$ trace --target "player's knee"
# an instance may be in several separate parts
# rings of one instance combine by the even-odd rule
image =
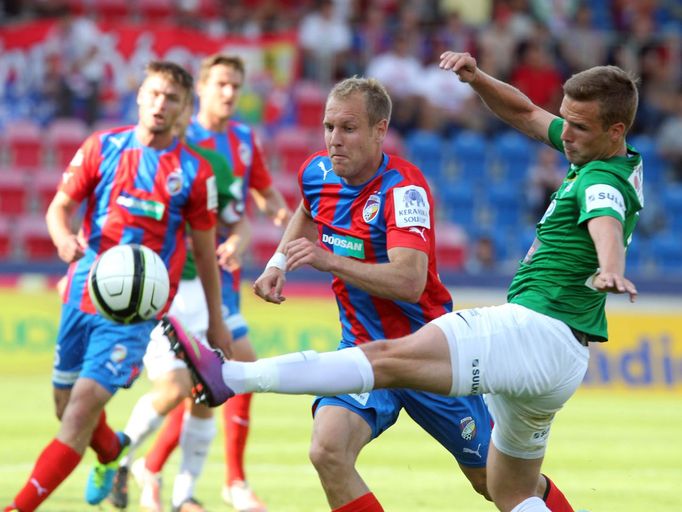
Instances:
[[[186,369],[182,371],[188,375],[184,375],[178,371],[174,372],[173,378],[164,379],[164,381],[157,383],[156,390],[156,397],[153,403],[155,408],[159,414],[167,414],[185,399],[191,395],[191,390],[192,382]]]
[[[349,460],[344,451],[337,445],[333,443],[325,442],[321,440],[313,439],[309,451],[309,459],[317,471],[321,475],[328,474],[346,470],[349,464],[352,468],[352,460]]]

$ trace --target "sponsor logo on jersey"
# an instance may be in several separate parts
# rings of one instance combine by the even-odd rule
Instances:
[[[249,145],[241,141],[238,147],[238,154],[241,161],[244,165],[248,167],[252,164],[253,154],[252,150]]]
[[[174,196],[178,194],[182,191],[184,180],[182,174],[181,169],[177,168],[167,177],[166,182],[166,190],[170,196]]]
[[[69,166],[79,167],[83,165],[82,164],[84,159],[84,154],[82,149],[78,149],[77,151],[72,158],[69,164]]]
[[[322,236],[322,242],[326,245],[331,248],[334,253],[343,256],[353,257],[359,259],[365,259],[364,245],[363,241],[354,237],[323,233]]]
[[[394,196],[394,203],[396,223],[397,227],[421,226],[430,229],[430,207],[425,189],[422,187],[414,185],[403,187],[398,187],[393,190]]]
[[[609,208],[617,212],[621,218],[625,218],[625,204],[623,196],[615,187],[604,184],[596,184],[588,187],[585,191],[585,208],[587,212],[603,208]]]
[[[364,206],[362,214],[363,220],[367,223],[371,222],[377,217],[380,207],[381,201],[380,196],[375,194],[371,194],[367,200]]]
[[[165,209],[165,205],[156,201],[140,199],[129,195],[121,195],[116,200],[117,204],[125,208],[133,215],[151,218],[158,221],[162,220]]]
[[[410,227],[408,231],[411,232],[418,234],[424,240],[422,241],[426,241],[425,234],[424,235],[425,229],[425,228]]]
[[[332,171],[332,167],[328,168],[326,167],[323,161],[319,161],[321,162],[318,162],[318,167],[322,170],[323,174],[323,181],[326,181],[326,176],[327,178],[328,173]]]
[[[481,370],[479,366],[479,360],[480,359],[476,358],[472,360],[471,371],[471,386],[470,395],[476,395],[480,393],[480,388]]]
[[[206,205],[208,211],[213,211],[217,210],[218,206],[218,194],[217,190],[216,179],[214,175],[206,179],[206,187],[207,207]]]
[[[461,420],[459,424],[460,434],[463,439],[470,441],[475,438],[477,433],[477,429],[475,421],[471,416],[467,416]]]
[[[120,363],[126,358],[127,354],[127,349],[124,345],[120,344],[116,344],[113,348],[110,356],[110,360],[115,363]]]

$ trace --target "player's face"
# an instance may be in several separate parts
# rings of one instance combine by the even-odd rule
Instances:
[[[191,120],[192,112],[192,101],[187,101],[185,106],[182,110],[175,123],[173,130],[174,135],[184,140],[185,133],[189,124]]]
[[[382,120],[374,126],[370,126],[364,96],[358,93],[345,98],[331,97],[327,102],[324,119],[325,139],[326,146],[332,165],[333,172],[352,185],[361,185],[371,178],[377,169],[381,158],[381,146],[387,127],[387,120]]]
[[[600,106],[597,101],[577,101],[565,96],[560,107],[560,113],[565,121],[561,137],[564,144],[565,155],[570,162],[577,165],[583,165],[591,161],[609,158],[615,154],[622,146],[623,126],[621,122],[604,129],[603,123],[599,116]]]
[[[219,64],[210,68],[206,79],[198,84],[197,91],[200,101],[200,109],[211,114],[211,116],[223,120],[230,118],[234,113],[236,109],[244,79],[243,74],[231,66]]]
[[[170,132],[185,107],[187,99],[187,94],[180,86],[162,74],[152,74],[146,78],[139,90],[137,99],[139,114],[139,124],[151,132],[157,134]]]

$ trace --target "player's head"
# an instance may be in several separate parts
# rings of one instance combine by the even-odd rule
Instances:
[[[593,160],[608,158],[623,148],[625,135],[633,124],[638,102],[637,80],[628,73],[615,66],[597,66],[573,75],[564,85],[564,98],[559,112],[566,121],[562,136],[568,160],[574,164],[581,165]]]
[[[200,101],[199,110],[218,120],[225,120],[231,117],[236,109],[245,76],[245,69],[244,62],[240,57],[222,54],[215,54],[204,59],[201,64],[197,86],[197,92]]]
[[[176,121],[191,98],[193,83],[192,76],[183,68],[175,63],[164,61],[151,61],[145,69],[146,76],[138,92],[137,100],[139,111],[139,124],[152,133],[169,133],[173,128]]]
[[[184,141],[187,128],[191,122],[191,118],[193,110],[193,103],[191,99],[185,103],[185,106],[176,120],[173,129],[173,134],[180,139]]]
[[[382,153],[381,147],[390,121],[392,103],[389,95],[381,83],[374,79],[352,77],[337,83],[330,92],[326,102],[324,118],[325,142],[334,172],[351,184],[362,184],[375,173],[380,162]]]

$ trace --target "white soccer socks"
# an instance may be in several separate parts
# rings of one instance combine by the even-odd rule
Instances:
[[[314,351],[297,352],[259,360],[251,363],[228,361],[222,366],[223,380],[236,394],[252,392],[272,392],[286,394],[334,395],[352,393],[362,393],[372,390],[374,383],[374,373],[370,362],[358,346],[333,352],[318,353]]]
[[[513,508],[511,512],[552,512],[547,507],[542,499],[538,497],[532,497],[528,498]]]
[[[146,439],[149,435],[157,430],[163,421],[163,416],[159,415],[154,408],[152,403],[154,397],[153,393],[148,393],[139,398],[132,411],[124,431],[131,441],[130,447],[127,454],[120,460],[120,465],[129,467],[134,457],[134,452]]]
[[[186,412],[183,419],[182,433],[180,438],[181,458],[179,470],[174,482],[172,496],[172,505],[177,508],[186,500],[193,497],[196,480],[201,473],[209,451],[211,443],[216,434],[216,428],[214,418],[198,418]]]

